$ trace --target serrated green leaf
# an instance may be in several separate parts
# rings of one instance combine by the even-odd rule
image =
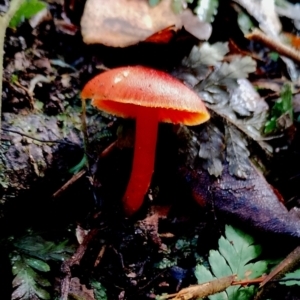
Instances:
[[[252,279],[257,278],[266,272],[268,268],[268,263],[265,261],[258,261],[258,262],[247,264],[242,272],[245,274],[246,273],[248,278]]]
[[[41,299],[45,299],[46,300],[51,299],[50,294],[44,289],[40,287],[36,286],[35,291],[34,291],[37,296]]]
[[[27,251],[32,252],[37,252],[41,251],[44,247],[44,243],[43,239],[39,236],[25,236],[27,237],[23,237],[14,242],[14,246],[17,248]]]
[[[13,245],[21,251],[33,257],[41,258],[39,259],[44,260],[56,260],[61,261],[68,258],[70,256],[69,254],[74,252],[74,249],[67,245],[69,241],[65,240],[57,244],[51,241],[46,241],[39,236],[27,236],[23,237],[15,242]]]
[[[12,299],[13,300],[17,299],[22,300],[34,299],[35,295],[39,297],[41,299],[46,299],[44,300],[50,299],[50,296],[48,292],[41,287],[39,287],[36,283],[41,277],[39,274],[34,271],[31,267],[26,264],[24,264],[24,268],[20,270],[13,280],[12,285],[15,288],[12,294],[11,300]]]
[[[35,269],[42,272],[46,272],[50,271],[50,266],[46,263],[41,260],[34,258],[25,258],[25,262],[30,266]]]
[[[212,249],[209,253],[209,262],[212,269],[213,274],[218,278],[223,277],[225,277],[229,275],[232,275],[233,273],[227,263],[223,256],[221,255],[219,251],[213,250]]]
[[[220,237],[219,242],[219,251],[215,250],[210,251],[208,260],[214,275],[218,278],[234,274],[238,275],[239,279],[251,278],[251,279],[259,277],[266,272],[268,265],[266,261],[248,262],[255,260],[261,252],[261,247],[258,245],[254,245],[254,239],[249,235],[238,229],[236,229],[231,226],[227,225],[225,229],[225,237]],[[252,299],[255,290],[254,286],[248,287],[230,286],[226,291],[219,294],[209,296],[209,300],[232,300],[241,299],[248,300]],[[195,275],[199,284],[213,279],[214,278],[210,272],[202,265],[198,265],[195,270]]]
[[[12,283],[14,290],[12,296],[12,300],[44,299],[46,300],[51,298],[49,292],[44,288],[50,286],[50,282],[40,272],[46,272],[50,271],[50,265],[44,261],[47,260],[61,260],[68,256],[67,252],[73,252],[69,246],[67,245],[68,241],[63,241],[57,244],[51,241],[46,241],[38,235],[29,235],[16,240],[13,244],[16,250],[12,251],[10,256],[12,267],[12,272],[15,276]]]
[[[213,275],[211,273],[205,266],[201,265],[197,265],[194,273],[198,283],[202,283],[210,281],[214,279]]]
[[[290,286],[295,285],[300,285],[300,269],[298,269],[293,272],[286,274],[282,279],[285,281],[280,281],[278,282],[282,285]]]
[[[17,11],[10,21],[9,27],[14,28],[16,28],[24,19],[28,19],[30,18],[46,7],[46,3],[43,2],[38,0],[27,0],[22,3]]]

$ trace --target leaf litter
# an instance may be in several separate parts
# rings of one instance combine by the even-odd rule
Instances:
[[[275,204],[276,195],[271,193],[271,189],[249,159],[249,141],[254,140],[270,153],[272,150],[271,146],[266,143],[262,134],[262,129],[266,119],[266,113],[268,109],[266,103],[251,86],[246,78],[256,69],[255,61],[249,57],[225,55],[229,52],[226,43],[218,43],[214,45],[204,44],[201,56],[201,47],[193,47],[194,57],[185,59],[184,66],[188,73],[186,82],[195,88],[203,97],[207,101],[208,105],[213,112],[214,119],[210,124],[205,126],[197,133],[188,135],[196,139],[188,142],[197,145],[189,164],[195,169],[182,172],[182,165],[179,171],[187,181],[194,177],[198,180],[192,183],[192,190],[195,199],[207,199],[220,197],[220,202],[215,202],[216,211],[231,216],[230,209],[234,210],[238,204],[245,205],[245,209],[239,211],[232,217],[244,222],[255,223],[254,227],[261,231],[298,236],[297,228],[298,224],[295,220],[284,221],[287,216],[286,211],[282,205]],[[255,202],[259,195],[259,188],[266,191],[262,198],[270,198],[269,206],[274,205],[274,210],[262,212],[260,216],[255,216],[249,219],[249,212],[255,211]],[[28,258],[25,263],[33,270],[46,271],[48,266],[40,260]],[[159,220],[155,218],[149,222],[155,229],[153,233],[157,234]],[[212,182],[210,191],[206,191],[198,183],[207,182]],[[228,210],[225,209],[225,198],[229,200],[238,200],[230,204]],[[36,287],[36,292],[40,298],[49,297]],[[256,200],[246,205],[246,201],[240,201],[244,192],[245,200],[252,199]],[[271,228],[263,226],[265,219],[271,220]],[[272,217],[279,216],[277,221],[272,222]],[[278,208],[279,214],[272,215]],[[211,260],[217,260],[222,261],[215,257]],[[261,207],[258,200],[259,212]],[[201,166],[197,165],[201,159]],[[31,278],[35,279],[34,273]],[[213,176],[209,177],[207,172]]]

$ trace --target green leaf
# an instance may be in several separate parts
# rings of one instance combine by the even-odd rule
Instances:
[[[209,258],[208,259],[214,275],[218,278],[223,277],[233,274],[232,270],[231,270],[223,256],[221,255],[219,251],[213,250],[211,250],[209,254]]]
[[[283,285],[289,286],[294,285],[300,285],[300,269],[298,269],[293,272],[287,274],[281,279],[285,281],[280,281],[279,283]]]
[[[214,278],[209,270],[203,265],[198,264],[195,269],[195,273],[194,273],[197,280],[197,281],[202,283],[210,281],[214,279]]]
[[[18,299],[20,300],[37,299],[35,298],[42,299],[46,299],[44,300],[50,299],[50,295],[43,287],[51,285],[50,284],[47,279],[44,278],[39,274],[33,270],[29,264],[27,264],[28,260],[25,259],[20,255],[14,252],[11,256],[12,267],[12,271],[15,276],[12,283],[14,290],[11,297],[12,300]]]
[[[245,35],[249,33],[251,33],[250,32],[254,26],[254,25],[249,15],[242,11],[241,10],[238,14],[238,19],[237,19],[239,27],[243,33]]]
[[[25,262],[31,267],[37,270],[42,272],[46,272],[50,271],[50,266],[46,263],[41,260],[34,258],[25,258]]]
[[[12,300],[44,299],[46,300],[51,298],[48,292],[45,288],[51,285],[47,278],[45,278],[44,273],[50,271],[50,265],[44,261],[53,260],[58,260],[60,261],[69,257],[69,253],[73,253],[73,249],[68,245],[68,241],[65,240],[61,242],[46,241],[41,237],[37,235],[27,235],[13,242],[15,249],[10,256],[12,267],[12,272],[15,277],[12,284],[14,289],[12,296]]]
[[[220,237],[219,242],[219,249],[210,251],[208,260],[211,268],[211,272],[202,265],[197,265],[195,271],[195,275],[199,284],[209,281],[215,278],[219,278],[230,275],[237,275],[239,279],[251,278],[251,279],[259,277],[266,272],[268,265],[266,261],[251,262],[257,259],[261,252],[261,248],[259,245],[255,245],[253,237],[238,229],[236,229],[231,226],[227,225],[225,229],[225,237]],[[231,286],[224,292],[207,297],[211,300],[219,300],[223,299],[230,300],[242,299],[245,300],[252,299],[255,289],[253,286],[243,287],[235,286]]]
[[[93,288],[94,292],[94,296],[96,300],[107,300],[106,288],[99,282],[94,280],[93,279],[90,283],[92,288]]]
[[[80,162],[71,168],[69,169],[69,173],[74,174],[78,173],[79,172],[84,168],[87,166],[87,161],[88,163],[87,156],[88,155],[84,154]]]
[[[282,89],[281,92],[281,96],[275,103],[272,109],[270,114],[269,119],[265,124],[264,132],[267,134],[273,132],[274,132],[280,129],[284,129],[292,125],[293,119],[292,91],[291,86],[290,84],[285,84]]]
[[[14,242],[14,246],[20,251],[25,253],[33,257],[41,258],[39,259],[44,260],[56,260],[61,261],[66,259],[75,251],[71,247],[67,245],[68,241],[67,240],[57,243],[50,241],[46,241],[39,236],[25,236]]]
[[[28,19],[30,18],[46,7],[46,3],[43,2],[38,0],[25,0],[21,5],[13,17],[10,22],[9,27],[14,28],[16,28],[24,19]]]

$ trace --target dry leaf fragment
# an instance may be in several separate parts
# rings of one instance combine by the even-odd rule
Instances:
[[[132,45],[144,40],[155,33],[168,27],[173,25],[177,28],[181,28],[182,24],[180,15],[174,13],[171,7],[172,0],[164,0],[154,7],[150,7],[147,0],[116,0],[112,1],[102,0],[87,0],[81,22],[81,29],[84,42],[88,44],[99,43],[109,46],[118,47],[124,47]]]
[[[212,27],[210,24],[200,20],[197,16],[194,15],[190,9],[185,9],[181,14],[181,18],[183,26],[184,26],[185,30],[200,40],[208,40],[211,35],[212,31]]]
[[[162,219],[166,218],[170,208],[169,206],[153,206],[152,208],[151,215],[148,216],[144,219],[139,222],[139,226],[152,241],[160,247],[164,247],[161,240],[160,236],[158,232],[159,226],[159,220]]]
[[[224,43],[218,42],[212,45],[207,42],[204,42],[201,46],[201,47],[194,46],[191,51],[189,57],[184,58],[183,62],[182,63],[184,66],[191,67],[191,68],[199,66],[199,65],[214,66],[218,65],[223,59],[225,55],[229,52],[228,43]]]
[[[242,179],[247,179],[250,167],[250,162],[248,158],[250,153],[247,147],[247,143],[239,131],[235,127],[229,126],[225,126],[226,149],[226,158],[229,164],[229,170],[230,174]]]
[[[93,290],[87,289],[87,287],[85,285],[81,284],[79,278],[75,277],[73,277],[70,282],[70,288],[69,295],[74,299],[80,299],[91,300],[95,300]]]
[[[223,133],[219,129],[218,127],[214,125],[212,121],[204,125],[199,135],[200,147],[199,156],[204,160],[203,164],[204,168],[208,170],[209,174],[216,176],[216,177],[221,175],[223,168],[224,152],[223,152],[225,148],[224,137]]]

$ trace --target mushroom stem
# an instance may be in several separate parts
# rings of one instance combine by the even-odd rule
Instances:
[[[151,180],[154,168],[155,157],[158,125],[158,121],[157,116],[142,109],[140,114],[136,119],[134,154],[131,176],[123,199],[125,213],[129,216],[133,214],[141,207],[146,193],[150,185]]]

